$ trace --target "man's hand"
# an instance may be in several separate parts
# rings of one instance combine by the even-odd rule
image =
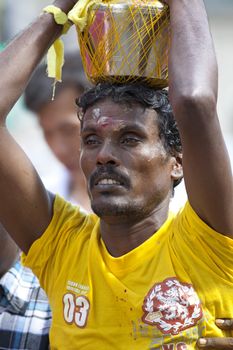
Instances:
[[[74,6],[77,2],[77,0],[55,0],[53,3],[53,5],[58,7],[66,13],[68,13]]]
[[[227,331],[233,330],[233,318],[229,318],[225,319],[216,319],[216,322],[215,322],[218,327],[223,330],[229,330]]]
[[[233,337],[227,337],[223,338],[218,337],[214,338],[200,338],[197,343],[199,349],[212,350],[210,349],[219,350],[229,350],[233,349]],[[220,329],[229,331],[233,329],[233,319],[216,319],[216,324]]]

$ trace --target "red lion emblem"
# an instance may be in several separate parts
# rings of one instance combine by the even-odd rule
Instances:
[[[142,321],[150,325],[156,325],[159,330],[164,334],[171,334],[175,335],[182,331],[195,325],[202,317],[202,310],[200,301],[192,285],[186,283],[182,283],[175,278],[168,278],[162,282],[154,285],[145,298],[142,309],[143,309],[144,313],[142,317]]]

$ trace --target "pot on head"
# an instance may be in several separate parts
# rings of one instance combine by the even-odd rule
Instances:
[[[168,52],[170,37],[169,14],[168,6],[156,0],[147,2],[140,0],[128,0],[131,2],[113,1],[96,3],[88,9],[87,24],[82,32],[77,28],[80,50],[83,62],[84,69],[89,80],[95,84],[100,82],[127,83],[141,82],[157,88],[162,88],[168,86]]]

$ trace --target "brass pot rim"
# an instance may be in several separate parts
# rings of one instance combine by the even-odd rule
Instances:
[[[117,12],[117,11],[121,11],[132,7],[136,8],[140,8],[140,11],[148,11],[149,8],[151,10],[149,11],[154,11],[156,12],[165,10],[168,6],[167,5],[160,2],[161,6],[155,5],[157,4],[153,2],[143,3],[136,3],[132,1],[128,2],[117,2],[119,3],[109,2],[103,3],[103,2],[96,4],[98,3],[93,4],[90,8],[90,11],[97,10],[103,10],[103,11],[109,8]]]

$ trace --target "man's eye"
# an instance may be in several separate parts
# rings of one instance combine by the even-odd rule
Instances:
[[[127,136],[127,137],[122,138],[121,143],[126,144],[130,144],[134,145],[140,142],[140,140],[138,138],[134,137],[130,136],[132,137]]]
[[[92,145],[99,144],[99,141],[97,137],[93,136],[89,136],[87,137],[83,140],[83,141],[85,145]]]

